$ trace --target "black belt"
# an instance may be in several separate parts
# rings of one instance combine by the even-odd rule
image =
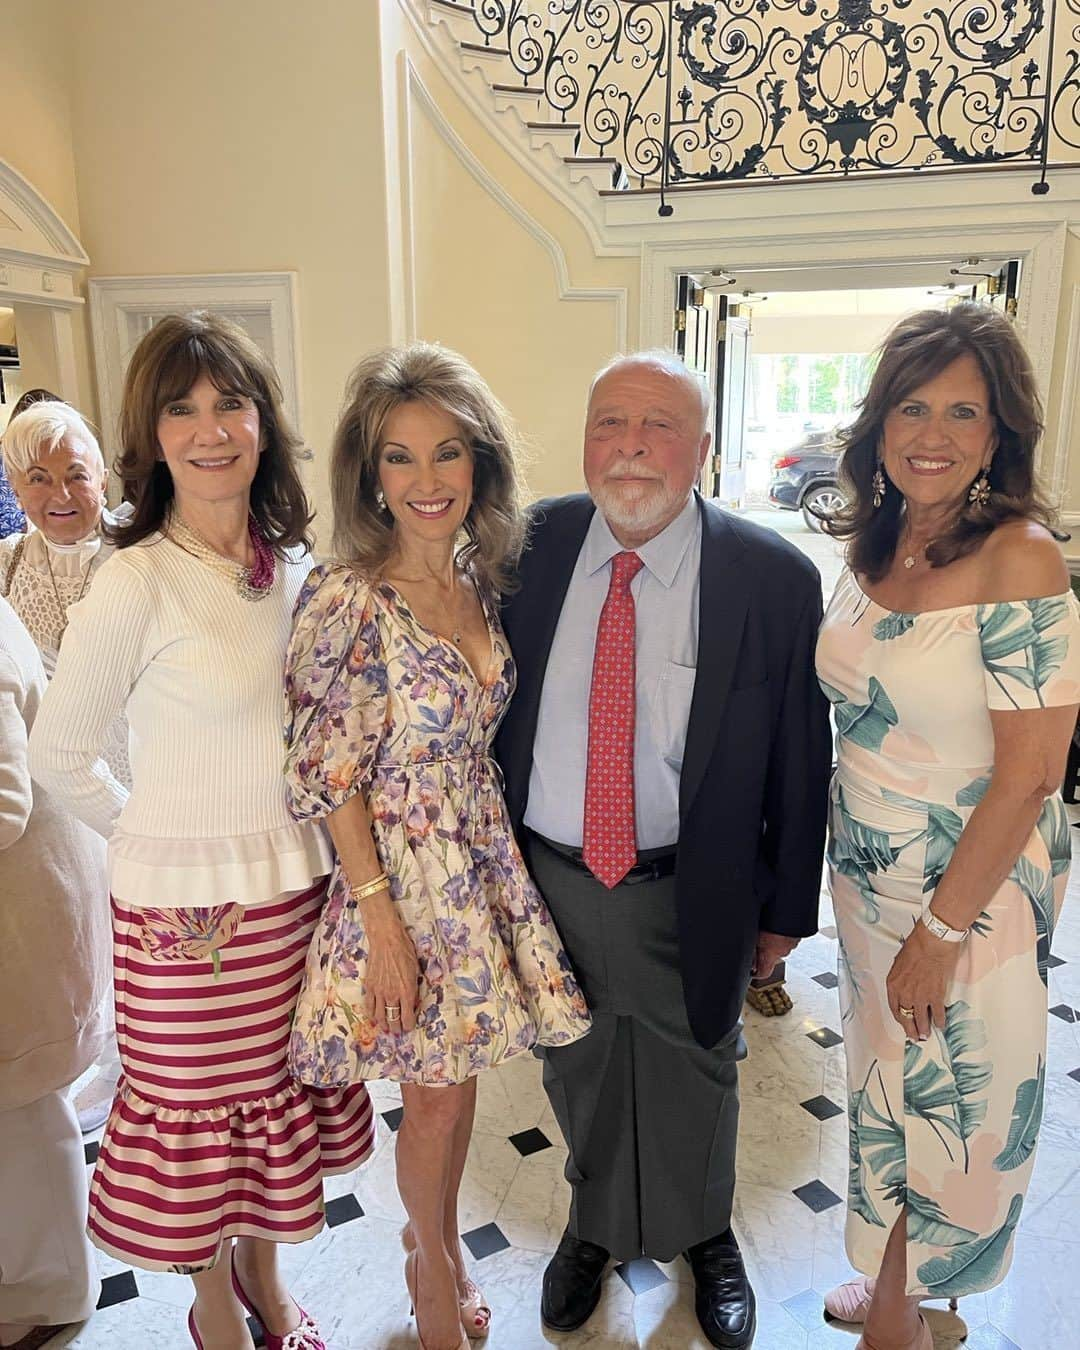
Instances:
[[[674,875],[676,868],[676,847],[666,849],[650,850],[637,854],[638,860],[617,885],[632,885],[659,880]],[[584,860],[581,849],[559,843],[530,830],[529,834],[550,850],[577,868],[590,876],[594,875]]]

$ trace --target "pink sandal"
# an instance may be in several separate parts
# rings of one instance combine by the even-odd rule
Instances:
[[[462,1321],[467,1337],[471,1340],[480,1340],[487,1336],[490,1329],[492,1310],[485,1300],[481,1290],[470,1277],[466,1277],[464,1286],[459,1286],[459,1304],[462,1314]],[[415,1245],[412,1241],[411,1224],[406,1224],[401,1231],[401,1242],[407,1255],[415,1250]]]
[[[825,1320],[857,1324],[864,1323],[873,1296],[876,1280],[872,1277],[861,1276],[836,1287],[824,1295]],[[949,1310],[955,1314],[958,1309],[958,1300],[952,1297],[949,1301]]]
[[[244,1289],[238,1277],[235,1266],[235,1248],[231,1260],[231,1279],[234,1293],[247,1312],[258,1320],[263,1329],[263,1339],[265,1350],[327,1350],[316,1322],[296,1303],[300,1319],[298,1326],[282,1336],[277,1336],[267,1329],[261,1316]]]

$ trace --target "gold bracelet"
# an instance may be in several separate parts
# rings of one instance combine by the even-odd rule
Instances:
[[[354,901],[361,901],[373,895],[389,886],[388,874],[384,871],[365,883],[351,887],[349,894]]]

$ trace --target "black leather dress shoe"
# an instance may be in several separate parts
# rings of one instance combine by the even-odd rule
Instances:
[[[695,1311],[703,1331],[710,1344],[720,1350],[744,1350],[752,1344],[756,1328],[756,1308],[755,1297],[747,1277],[742,1257],[733,1234],[729,1231],[688,1249],[686,1254],[695,1279]]]
[[[577,1239],[565,1231],[543,1277],[541,1308],[542,1321],[553,1330],[568,1332],[579,1328],[591,1315],[599,1302],[603,1274],[610,1254],[598,1245]]]

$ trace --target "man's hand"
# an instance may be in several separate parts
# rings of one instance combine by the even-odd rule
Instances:
[[[753,963],[751,969],[751,975],[755,978],[765,978],[770,974],[778,963],[786,958],[798,944],[799,939],[762,931],[758,935]]]

